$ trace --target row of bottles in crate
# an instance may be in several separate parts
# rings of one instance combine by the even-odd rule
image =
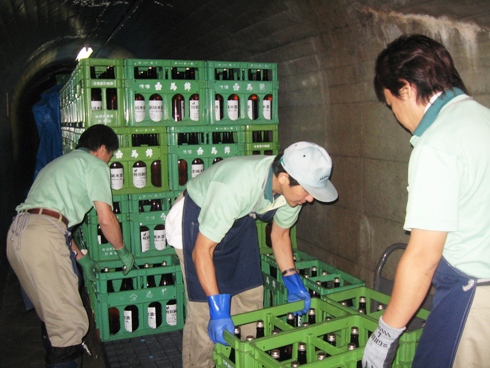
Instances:
[[[151,248],[151,244],[157,250],[163,250],[167,248],[166,233],[164,221],[162,218],[162,222],[155,225],[153,225],[153,239],[151,238],[149,226],[151,225],[140,224],[139,231],[139,244],[141,253],[148,252]],[[163,210],[162,205],[162,199],[156,198],[157,199],[145,200],[140,200],[138,212],[140,213],[149,212],[160,212]],[[98,223],[97,228],[97,237],[98,245],[107,245],[109,243],[102,232],[100,225]],[[113,202],[113,212],[117,215],[122,213],[118,202]],[[171,198],[167,198],[168,203],[167,208],[170,208],[171,203]],[[120,223],[121,229],[122,231],[122,223]],[[144,208],[149,208],[148,211]]]
[[[273,349],[267,352],[271,357],[280,362],[295,359],[290,362],[291,367],[296,367],[313,362],[307,360],[307,344],[303,342],[298,342],[298,346],[296,354],[294,355],[293,344],[288,344],[278,348]],[[316,313],[314,308],[310,308],[305,322],[302,322],[301,317],[297,317],[292,313],[287,313],[287,322],[291,327],[296,328],[300,327],[304,328],[316,323]],[[359,328],[353,325],[350,329],[350,334],[349,341],[346,347],[347,352],[353,350],[359,347]],[[266,337],[264,323],[263,319],[256,322],[256,336],[248,335],[244,341],[251,342],[255,339]],[[323,340],[332,346],[337,347],[337,335],[333,332],[323,335]],[[318,362],[331,356],[326,352],[318,350],[315,357]],[[235,351],[232,347],[230,350],[229,360],[234,364],[236,359],[235,355]],[[237,339],[241,339],[241,329],[237,325],[234,330],[234,334]],[[280,334],[281,330],[275,327],[271,332],[272,336]],[[325,321],[331,320],[334,317],[328,316]],[[361,362],[357,362],[359,367]],[[370,333],[368,330],[368,338]]]
[[[171,300],[154,301],[148,304],[148,305],[143,313],[147,313],[148,327],[154,329],[160,328],[164,319],[167,326],[176,326],[178,319],[177,312],[178,308],[177,303],[177,299],[169,299]],[[123,308],[123,324],[125,332],[130,333],[136,331],[141,327],[139,317],[141,305],[130,304]],[[155,276],[150,274],[146,276],[145,289],[160,287],[166,287],[175,285],[174,277],[172,273],[162,273],[159,282]],[[114,335],[120,332],[121,326],[121,316],[119,308],[115,307],[109,307],[107,312],[109,319],[109,331],[110,335]],[[107,281],[107,292],[110,293],[126,291],[136,289],[131,278],[123,278],[121,283],[116,286],[111,279]],[[151,266],[145,263],[144,268],[153,267],[166,267],[165,261],[161,265]],[[102,272],[109,272],[109,268],[105,268]],[[161,272],[165,272],[163,268]]]
[[[160,66],[153,66],[134,66],[134,79],[143,79],[188,80],[197,80],[196,75],[198,75],[198,68],[194,67],[169,67],[164,68]],[[246,69],[242,68],[227,68],[223,67],[214,69],[214,76],[215,80],[271,81],[272,77],[269,69],[251,68]],[[109,65],[104,67],[90,66],[90,79],[116,79],[115,66]],[[204,79],[202,76],[200,79]]]
[[[155,93],[148,97],[148,101],[146,101],[144,96],[137,92],[134,97],[133,106],[134,115],[133,118],[136,123],[140,123],[148,117],[152,121],[157,123],[163,121],[164,101],[161,94]],[[174,94],[170,101],[172,118],[176,123],[185,120],[187,113],[191,121],[200,121],[200,111],[199,94],[193,94],[187,99],[181,94]],[[215,94],[214,107],[214,119],[219,122],[226,117],[231,121],[235,121],[239,119],[241,113],[240,108],[240,97],[236,94],[231,94],[227,99],[225,108],[225,100],[221,94]],[[104,109],[109,110],[118,110],[117,88],[91,88],[91,110],[96,111]],[[255,94],[251,94],[247,100],[247,117],[251,120],[256,120],[261,117],[259,110],[260,98]],[[272,120],[272,102],[273,98],[272,94],[266,94],[262,100],[262,117],[267,120]],[[102,93],[105,93],[105,107],[103,103]]]

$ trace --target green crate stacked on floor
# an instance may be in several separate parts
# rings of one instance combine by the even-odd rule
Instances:
[[[89,285],[89,294],[98,332],[102,341],[110,341],[173,331],[182,329],[184,322],[184,290],[181,269],[176,255],[167,255],[160,258],[158,263],[148,263],[138,269],[134,269],[124,276],[122,270],[112,270],[105,268],[97,277],[97,281]]]
[[[391,296],[366,287],[359,287],[341,291],[327,295],[327,299],[338,303],[347,309],[359,314],[364,315],[377,323],[379,319],[383,314]],[[410,321],[405,331],[401,336],[399,340],[399,347],[393,363],[393,367],[410,367],[415,353],[416,348],[421,336],[425,322],[431,312],[427,309],[421,308]]]
[[[375,330],[377,323],[371,319],[353,312],[332,301],[314,298],[311,304],[311,309],[315,311],[315,320],[308,322],[308,316],[301,317],[300,323],[292,324],[287,315],[302,308],[304,302],[296,302],[238,315],[232,317],[235,327],[260,321],[264,324],[264,336],[251,339],[240,339],[225,332],[225,339],[231,346],[215,345],[214,356],[217,367],[255,368],[270,367],[290,367],[291,363],[298,360],[298,347],[301,342],[306,344],[306,366],[318,367],[322,366],[343,367],[356,367],[358,361],[362,358],[363,348],[370,334]],[[351,341],[352,327],[356,327],[358,332],[356,349],[349,350],[348,345]],[[271,354],[274,349],[278,349],[281,355],[279,360],[273,359]],[[324,361],[319,361],[318,356],[321,351],[328,355]]]
[[[311,297],[317,297],[325,300],[327,295],[354,288],[366,285],[364,281],[338,269],[324,262],[320,261],[304,252],[295,249],[293,252],[295,261],[295,265],[307,290],[310,292]],[[267,307],[283,302],[287,302],[287,290],[284,285],[281,274],[272,252],[261,254],[261,264],[264,281],[264,305]]]

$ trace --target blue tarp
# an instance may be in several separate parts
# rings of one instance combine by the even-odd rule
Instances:
[[[34,180],[40,170],[51,161],[62,155],[62,143],[60,123],[60,110],[59,93],[63,85],[56,85],[41,94],[41,100],[34,105],[32,109],[40,138],[34,175]]]

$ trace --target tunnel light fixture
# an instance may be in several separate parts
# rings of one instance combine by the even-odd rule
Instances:
[[[93,51],[94,50],[90,47],[83,47],[78,54],[78,55],[76,58],[77,61],[79,61],[82,59],[89,58]]]

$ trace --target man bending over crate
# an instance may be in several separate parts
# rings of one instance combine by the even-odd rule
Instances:
[[[289,230],[296,222],[302,205],[315,199],[324,202],[336,201],[337,191],[329,180],[332,164],[331,160],[325,149],[313,143],[299,142],[287,148],[282,156],[250,156],[229,158],[210,167],[188,183],[182,200],[177,201],[167,217],[166,226],[168,241],[177,250],[185,277],[188,302],[183,341],[183,367],[214,367],[213,348],[215,343],[227,344],[223,336],[225,329],[233,334],[234,328],[231,315],[256,310],[263,308],[263,281],[260,264],[259,248],[255,218],[267,221],[273,220],[271,235],[272,247],[287,290],[289,302],[304,300],[304,308],[296,313],[303,314],[309,310],[310,297],[295,268]],[[242,330],[242,336],[254,335],[254,332]]]
[[[112,211],[112,196],[110,186],[110,176],[107,164],[118,147],[118,138],[112,129],[103,125],[93,125],[80,136],[77,149],[52,161],[40,171],[29,192],[25,201],[16,208],[18,213],[9,230],[7,241],[7,256],[12,267],[42,322],[43,345],[46,349],[45,368],[81,368],[82,340],[88,331],[89,323],[78,289],[79,283],[78,271],[75,260],[81,265],[89,281],[95,281],[98,266],[85,252],[80,250],[71,238],[71,228],[81,222],[88,211],[95,205],[101,229],[105,237],[114,247],[126,269],[125,275],[133,268],[134,259],[131,253],[124,245],[118,220]]]

